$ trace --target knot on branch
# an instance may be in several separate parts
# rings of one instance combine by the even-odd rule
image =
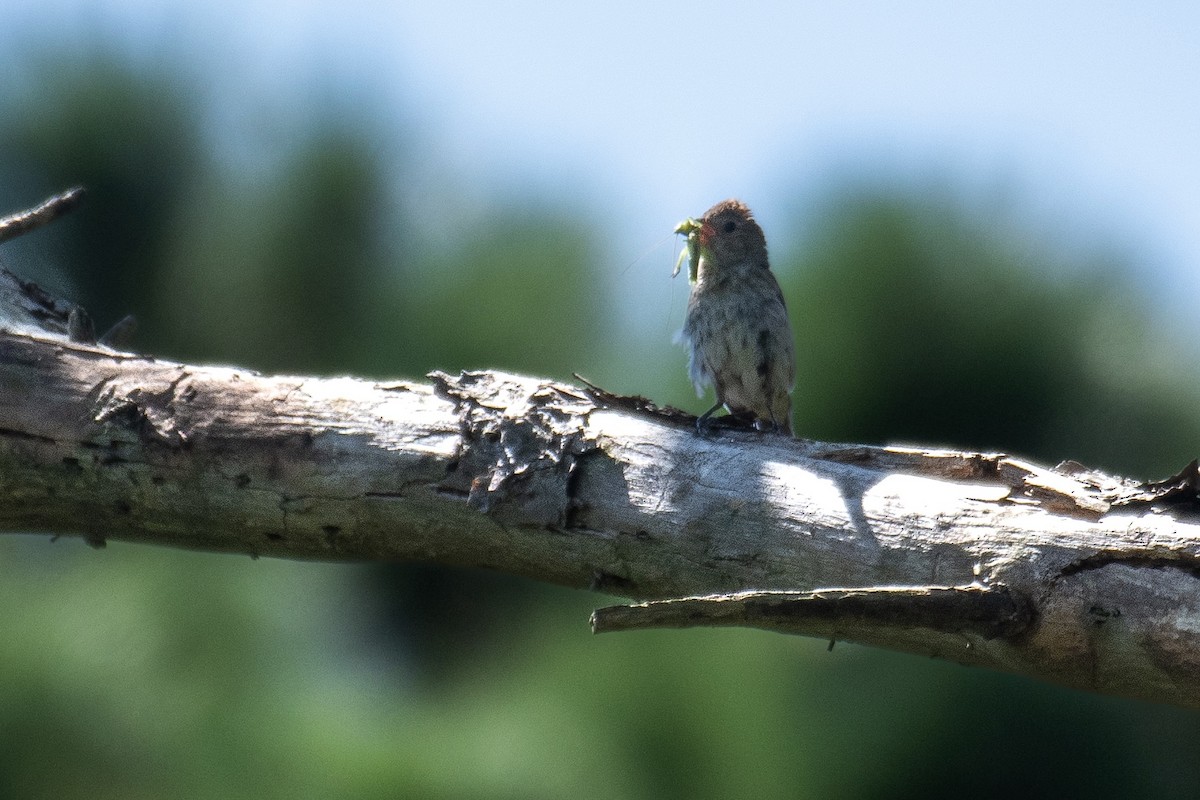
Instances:
[[[469,505],[506,522],[544,527],[565,527],[573,510],[573,481],[580,457],[598,448],[585,434],[586,417],[597,406],[575,387],[495,372],[464,372],[455,377],[438,371],[430,374],[437,394],[456,403],[463,443],[454,469],[443,483],[443,487],[467,492]]]
[[[191,437],[185,430],[177,412],[179,404],[191,401],[195,396],[195,390],[190,388],[180,391],[179,387],[189,376],[186,370],[180,369],[175,377],[162,388],[143,386],[125,386],[115,382],[108,384],[99,394],[93,420],[98,429],[97,439],[114,448],[119,443],[135,443],[145,446],[162,446],[174,451],[187,446]]]

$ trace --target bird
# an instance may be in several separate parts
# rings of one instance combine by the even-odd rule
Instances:
[[[732,198],[713,205],[700,219],[688,218],[675,229],[688,237],[686,253],[692,258],[688,273],[692,281],[681,337],[689,351],[689,376],[700,398],[708,388],[715,390],[716,403],[696,420],[697,433],[705,436],[711,415],[724,406],[731,416],[753,419],[756,428],[792,436],[791,397],[795,380],[794,339],[781,288],[770,269],[764,233],[745,203]]]

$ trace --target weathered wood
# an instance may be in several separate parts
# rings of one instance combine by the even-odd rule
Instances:
[[[697,438],[689,415],[594,389],[499,373],[433,374],[429,383],[258,375],[250,370],[178,364],[95,345],[82,311],[0,270],[0,532],[81,535],[98,547],[107,539],[277,557],[336,560],[402,559],[484,567],[651,602],[596,612],[594,629],[735,624],[869,644],[1005,670],[1093,690],[1200,708],[1200,519],[1196,462],[1166,481],[1145,484],[1095,473],[1070,463],[1049,470],[1004,455],[830,444],[717,427],[712,438]]]
[[[1194,467],[1171,482],[1146,487],[1075,469],[1047,470],[1005,456],[816,443],[731,429],[700,440],[683,414],[623,409],[615,398],[554,382],[488,372],[433,376],[432,383],[377,383],[347,378],[267,377],[245,370],[177,364],[20,329],[0,334],[0,530],[82,535],[98,545],[108,538],[265,556],[318,559],[406,559],[485,567],[638,599],[693,598],[690,623],[752,625],[883,646],[1034,675],[1075,686],[1200,707],[1200,532],[1196,515]],[[955,595],[977,602],[991,587],[1019,600],[1021,614],[1002,620],[955,621]],[[873,589],[872,608],[826,600],[821,612],[793,603],[827,587]],[[763,621],[761,592],[792,593],[768,598],[802,610]],[[668,616],[628,624],[681,624]],[[934,591],[938,602],[913,600]]]

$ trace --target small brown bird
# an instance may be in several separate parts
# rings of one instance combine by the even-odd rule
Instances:
[[[715,389],[717,403],[697,420],[697,430],[703,435],[711,415],[724,405],[732,416],[754,417],[756,427],[791,435],[791,397],[795,376],[794,344],[789,319],[780,287],[769,267],[765,236],[749,210],[741,201],[730,199],[712,206],[700,220],[686,220],[675,230],[688,236],[688,253],[692,258],[690,273],[693,281],[682,336],[690,350],[689,374],[700,397],[709,386]]]

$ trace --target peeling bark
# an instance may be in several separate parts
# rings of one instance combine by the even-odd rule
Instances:
[[[71,341],[67,336],[10,329],[0,334],[0,530],[82,535],[98,546],[108,538],[254,555],[314,559],[402,559],[485,567],[642,600],[675,600],[597,612],[596,628],[737,624],[876,645],[1028,674],[1079,687],[1200,707],[1200,548],[1194,464],[1171,480],[1147,486],[1069,467],[1051,471],[1001,455],[828,444],[727,429],[705,440],[691,432],[692,417],[567,384],[488,372],[433,375],[431,384],[264,376],[246,370],[183,365]]]
[[[692,416],[597,389],[493,372],[433,373],[428,383],[260,375],[244,369],[183,365],[93,344],[77,309],[6,273],[0,277],[0,531],[80,535],[99,547],[108,539],[264,556],[329,560],[408,560],[483,567],[650,602],[596,612],[594,630],[697,625],[741,625],[879,646],[1000,669],[1087,689],[1200,708],[1200,509],[1196,461],[1167,481],[1148,484],[1107,476],[1069,462],[1051,470],[1000,454],[821,443],[717,426],[709,439],[695,436]]]

